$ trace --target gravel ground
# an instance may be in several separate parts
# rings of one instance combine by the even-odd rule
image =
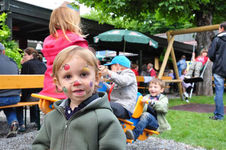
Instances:
[[[132,144],[127,144],[127,150],[205,150],[204,148],[198,147],[193,147],[189,145],[187,145],[183,143],[179,143],[172,140],[165,140],[158,138],[154,137],[150,137],[145,141],[137,141]],[[0,138],[0,149],[3,150],[31,150],[31,144],[35,137],[38,131],[34,131],[36,130],[33,131],[28,133],[20,134],[18,134],[17,137],[6,139],[8,138]]]
[[[28,123],[27,127],[27,131],[24,133],[18,133],[17,137],[11,138],[5,138],[5,137],[8,132],[8,128],[6,120],[4,113],[0,110],[0,150],[31,150],[31,145],[34,139],[38,132],[35,127],[35,124],[32,123]],[[149,137],[147,140],[143,141],[139,141],[139,140],[131,144],[127,144],[127,150],[205,150],[204,148],[198,147],[193,147],[193,146],[182,143],[176,142],[172,140],[166,140],[155,137]],[[42,118],[41,117],[41,121],[43,117],[43,114],[41,114]],[[28,122],[29,122],[29,118],[27,118]],[[29,113],[30,112],[26,113],[29,114]]]

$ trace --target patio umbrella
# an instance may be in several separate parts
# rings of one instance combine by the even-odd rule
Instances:
[[[149,44],[147,45],[151,46],[155,48],[158,48],[158,42],[155,41],[149,37],[139,32],[128,30],[124,30],[114,29],[116,30],[112,30],[104,32],[94,37],[94,43],[103,42],[123,42],[123,52],[125,52],[126,46],[126,42],[130,43],[145,44]]]
[[[103,60],[107,57],[113,57],[117,54],[116,53],[115,51],[104,50],[102,51],[96,51],[96,56],[99,60]]]

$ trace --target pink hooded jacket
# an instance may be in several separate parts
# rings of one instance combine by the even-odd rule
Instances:
[[[74,33],[70,32],[66,32],[66,34],[70,40],[70,41],[67,40],[64,35],[62,31],[63,30],[57,30],[58,36],[57,38],[56,38],[51,35],[45,38],[43,46],[42,52],[47,61],[47,69],[45,73],[44,81],[44,85],[43,89],[39,94],[52,97],[55,98],[64,99],[67,97],[63,94],[65,93],[60,93],[56,91],[56,88],[54,83],[53,82],[53,78],[51,77],[53,64],[55,57],[60,51],[69,46],[76,45],[86,48],[88,48],[88,42],[84,39],[78,35]]]

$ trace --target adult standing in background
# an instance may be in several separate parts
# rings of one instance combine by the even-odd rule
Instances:
[[[24,55],[22,61],[23,62],[22,65],[21,74],[44,74],[46,70],[46,66],[42,61],[42,55],[37,52],[34,48],[30,47],[29,47],[24,50]],[[41,88],[34,88],[30,89],[22,89],[22,93],[21,100],[22,102],[33,101],[38,101],[39,99],[31,97],[31,94],[34,93],[38,93],[43,89]],[[25,132],[25,128],[23,120],[24,119],[23,114],[23,109],[24,108],[21,107],[17,108],[17,115],[19,123],[19,131],[23,132],[24,130]],[[31,107],[30,108],[30,121],[32,122],[36,122],[37,125],[37,123],[39,115],[38,116],[39,111],[39,107],[37,106],[33,106]]]
[[[180,77],[182,73],[182,69],[183,70],[187,68],[186,57],[185,55],[182,55],[181,58],[177,63],[178,70],[179,74]]]
[[[17,65],[14,61],[5,55],[5,48],[0,42],[0,74],[18,74],[19,72]],[[0,90],[0,106],[3,106],[15,104],[19,102],[20,100],[20,94],[21,90],[17,89],[9,89],[11,90],[6,89],[4,90]],[[14,137],[17,135],[18,127],[18,122],[15,108],[5,108],[3,110],[6,116],[8,124],[10,127],[9,131],[6,137],[8,138],[13,137]]]
[[[215,88],[215,96],[214,101],[215,99],[215,107],[214,116],[209,117],[210,119],[217,120],[222,120],[224,117],[224,106],[223,102],[224,84],[224,80],[226,77],[226,30],[225,32],[226,26],[226,22],[224,22],[220,24],[219,28],[219,32],[213,40],[208,51],[208,55],[209,59],[213,62],[212,72],[213,72]]]

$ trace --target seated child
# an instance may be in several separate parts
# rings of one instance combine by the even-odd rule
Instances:
[[[118,117],[121,118],[126,119],[130,118],[130,117],[134,110],[136,104],[137,90],[137,84],[136,77],[134,73],[130,68],[131,62],[130,64],[130,60],[126,57],[121,55],[114,57],[111,62],[111,63],[104,65],[111,65],[111,70],[107,70],[106,66],[102,66],[100,67],[101,73],[103,76],[108,76],[110,81],[111,81],[115,84],[111,96],[110,104],[114,114]]]
[[[185,77],[186,78],[191,78],[194,71],[194,77],[198,77],[200,76],[200,72],[203,67],[208,60],[207,53],[208,51],[205,49],[204,48],[201,52],[201,53],[196,59],[195,57],[195,53],[193,53],[193,58],[195,58],[192,62],[191,66],[189,68],[188,72]]]
[[[145,103],[144,106],[144,111],[141,116],[139,121],[133,130],[128,130],[126,131],[126,135],[128,139],[136,140],[142,133],[145,128],[146,128],[159,131],[160,132],[162,132],[166,130],[171,130],[171,127],[167,120],[166,121],[165,115],[167,114],[168,110],[168,99],[165,95],[161,94],[164,90],[164,86],[165,86],[163,81],[159,79],[155,78],[149,82],[149,90],[150,94],[146,95],[143,99],[142,102]]]
[[[77,46],[71,46],[61,51],[56,57],[53,64],[53,71],[52,75],[57,89],[65,93],[68,98],[64,100],[60,100],[54,103],[55,109],[46,115],[42,126],[37,136],[32,145],[32,150],[41,149],[49,149],[53,150],[62,149],[77,149],[81,150],[88,149],[118,149],[122,150],[126,149],[126,138],[123,130],[118,120],[112,112],[110,105],[107,99],[107,94],[103,92],[96,93],[96,91],[99,81],[97,61],[95,55],[90,50]]]
[[[176,92],[178,88],[176,83],[169,83],[170,89],[170,93],[172,91]],[[175,79],[175,77],[173,69],[170,69],[168,73],[168,76],[172,78],[173,79]]]
[[[190,92],[192,88],[192,87],[191,83],[186,83],[183,81],[185,77],[186,73],[187,75],[187,70],[185,69],[183,70],[182,71],[182,76],[181,74],[180,78],[182,81],[183,94],[183,98],[188,104],[189,102],[188,98],[189,96],[188,92],[189,94]]]

